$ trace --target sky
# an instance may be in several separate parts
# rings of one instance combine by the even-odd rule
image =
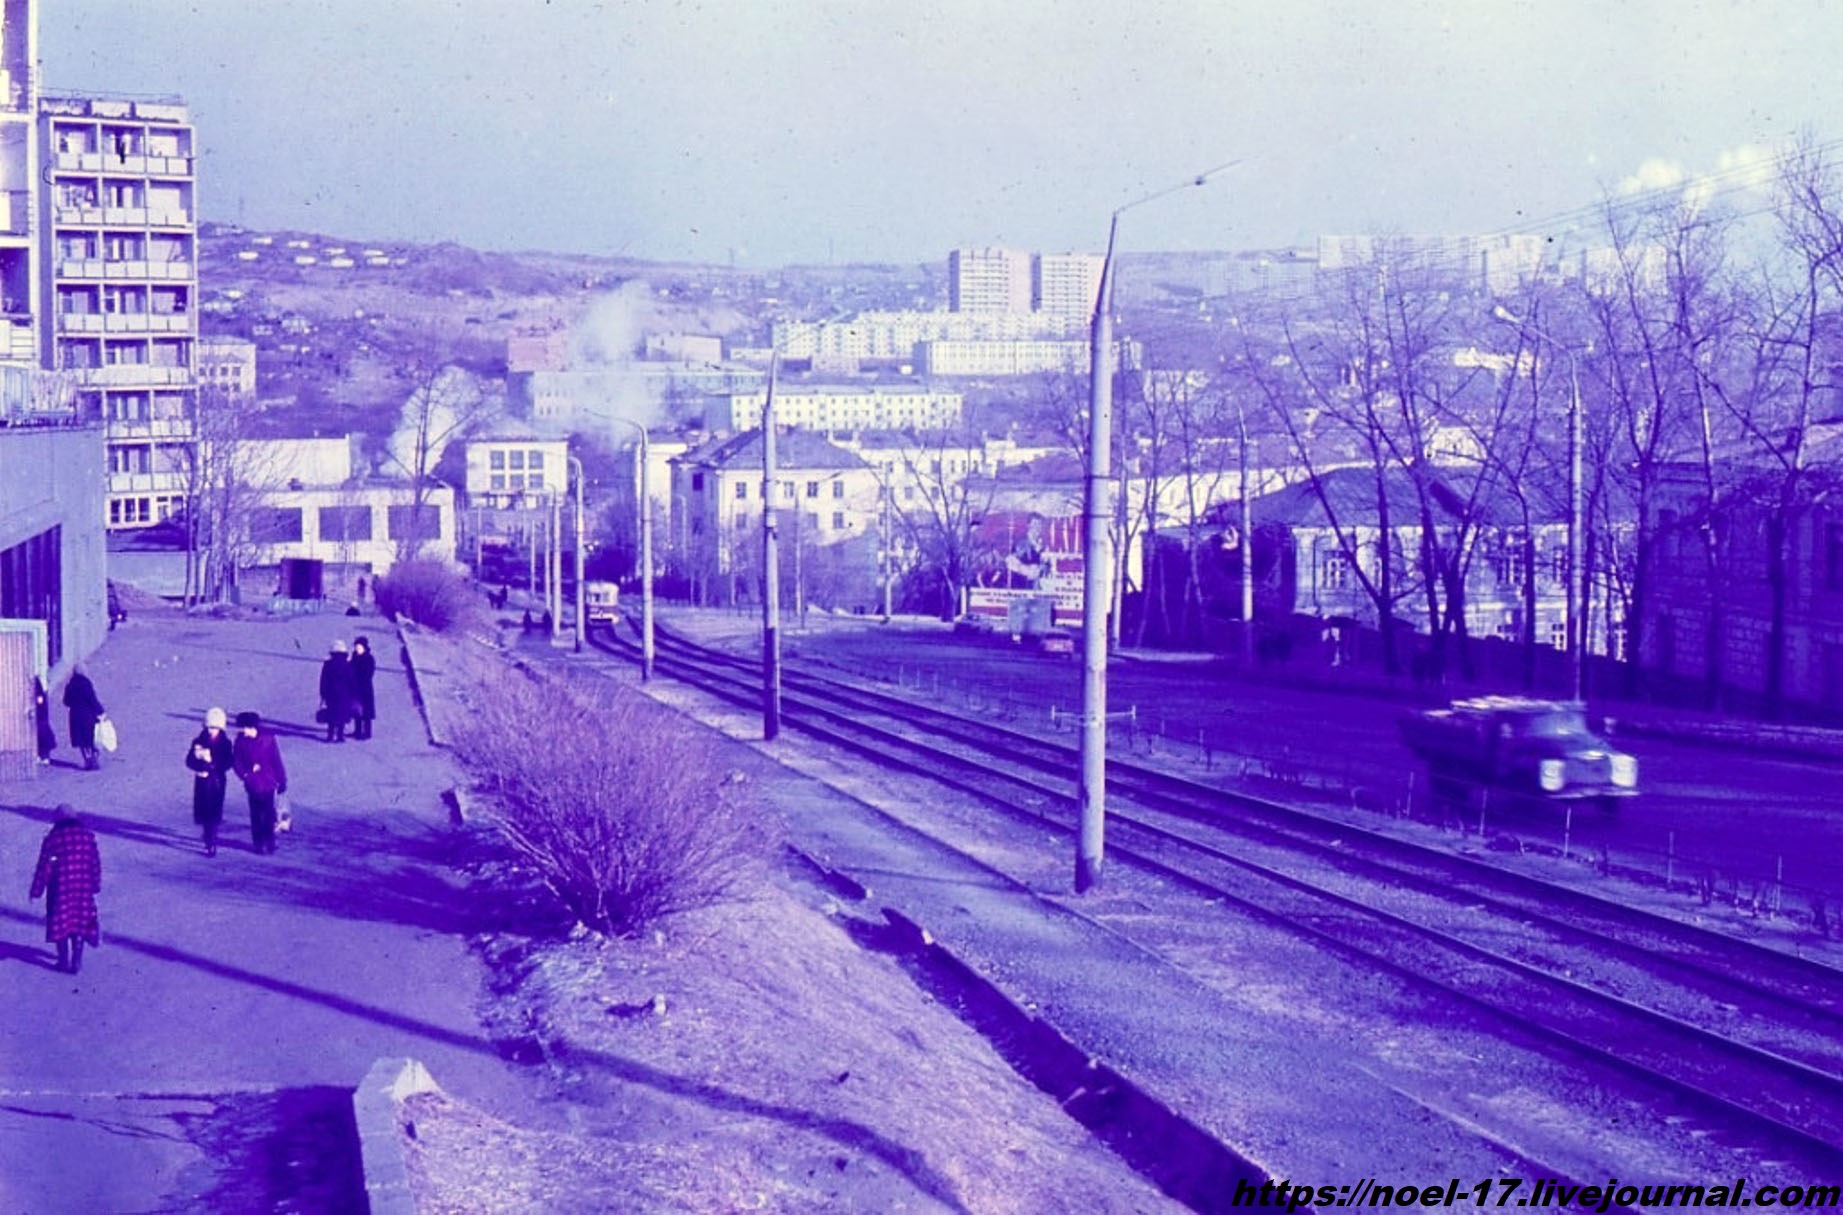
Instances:
[[[1706,174],[1805,134],[1823,143],[1843,137],[1843,12],[1818,0],[590,0],[42,0],[39,42],[46,91],[182,96],[198,130],[202,218],[358,240],[453,241],[487,250],[542,250],[763,267],[797,263],[942,262],[951,248],[992,244],[1041,251],[1099,250],[1120,207],[1122,250],[1222,250],[1310,245],[1320,234],[1550,233],[1620,189]],[[1202,185],[1131,205],[1231,161]]]

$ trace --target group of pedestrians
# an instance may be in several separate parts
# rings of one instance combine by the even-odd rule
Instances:
[[[85,770],[99,770],[98,728],[107,720],[105,709],[97,694],[93,682],[80,665],[74,668],[61,699],[67,710],[68,732],[71,746],[79,752]],[[50,699],[41,679],[35,676],[33,682],[36,749],[39,765],[49,766],[58,743],[51,721]]]
[[[325,742],[346,742],[348,727],[354,740],[366,740],[372,738],[372,724],[375,718],[375,699],[374,684],[376,664],[368,638],[362,635],[355,638],[349,650],[344,640],[333,640],[328,656],[321,665],[319,684],[320,707],[315,716],[326,727]]]
[[[278,739],[256,711],[237,712],[233,729],[225,708],[208,708],[203,725],[188,747],[183,763],[192,774],[192,818],[201,830],[205,856],[216,856],[230,778],[234,774],[243,786],[248,804],[253,849],[259,854],[276,853],[278,824],[285,829],[288,774]],[[29,897],[46,897],[46,940],[56,945],[59,970],[74,974],[80,969],[85,945],[97,945],[100,935],[96,897],[101,890],[102,866],[95,835],[70,804],[60,804],[42,842]],[[318,719],[326,725],[326,741],[371,738],[376,713],[374,684],[376,665],[369,638],[360,635],[348,646],[342,639],[333,642],[320,670]],[[75,667],[64,693],[71,744],[83,757],[85,771],[100,768],[96,728],[108,718],[93,683],[81,667]],[[50,696],[40,679],[34,678],[34,709],[39,763],[48,765],[58,743],[51,722]]]

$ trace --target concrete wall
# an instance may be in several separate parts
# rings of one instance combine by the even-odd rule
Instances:
[[[72,665],[99,647],[107,634],[104,443],[101,427],[0,427],[0,549],[7,549],[54,526],[61,527],[62,657],[49,683],[62,678]]]

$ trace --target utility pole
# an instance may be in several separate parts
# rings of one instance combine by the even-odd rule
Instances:
[[[1114,486],[1111,467],[1112,396],[1114,365],[1112,307],[1115,251],[1120,217],[1125,211],[1186,188],[1204,185],[1208,179],[1240,162],[1234,161],[1126,204],[1113,211],[1091,327],[1091,373],[1088,465],[1084,491],[1083,654],[1078,836],[1074,886],[1078,894],[1100,885],[1104,855],[1107,669],[1110,603],[1113,594],[1110,526],[1113,520]]]
[[[582,651],[586,626],[584,567],[584,470],[580,460],[575,455],[567,455],[567,461],[575,480],[575,559],[574,564],[575,586],[575,614],[574,649],[579,655]]]
[[[561,591],[562,562],[561,557],[562,531],[562,506],[563,494],[560,490],[550,495],[551,510],[548,591],[548,609],[551,621],[550,634],[553,644],[560,639],[562,602]]]
[[[777,352],[771,359],[767,392],[762,421],[763,445],[763,656],[763,728],[765,741],[775,741],[780,731],[781,705],[780,684],[778,552],[775,502],[778,491],[775,444],[776,440],[773,406],[778,370]]]
[[[1244,670],[1252,666],[1254,637],[1253,598],[1254,581],[1253,574],[1254,549],[1252,529],[1251,490],[1249,483],[1248,434],[1244,407],[1238,397],[1235,403],[1239,441],[1239,523],[1241,535],[1240,570],[1240,607],[1242,623],[1240,651]]]

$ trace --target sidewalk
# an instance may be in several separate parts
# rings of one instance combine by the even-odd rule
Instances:
[[[451,784],[449,757],[430,745],[409,688],[395,630],[376,616],[217,620],[160,609],[137,612],[86,665],[122,739],[100,772],[82,772],[68,747],[34,780],[0,784],[0,960],[7,986],[0,1025],[0,1211],[28,1213],[170,1210],[271,1211],[270,1178],[314,1178],[332,1192],[352,1181],[350,1092],[379,1057],[410,1055],[425,1061],[451,1093],[513,1118],[536,1119],[533,1093],[481,1034],[474,1012],[483,976],[466,940],[483,923],[448,866],[458,845],[439,795]],[[246,800],[232,779],[219,856],[205,858],[192,820],[185,748],[211,705],[256,711],[278,729],[296,823],[272,858],[251,851]],[[101,948],[87,952],[80,976],[57,973],[43,935],[43,905],[25,898],[40,839],[57,803],[70,802],[98,833],[104,868]],[[326,745],[314,723],[318,667],[332,639],[369,635],[378,659],[376,738]],[[66,733],[61,706],[53,717],[61,743]]]

